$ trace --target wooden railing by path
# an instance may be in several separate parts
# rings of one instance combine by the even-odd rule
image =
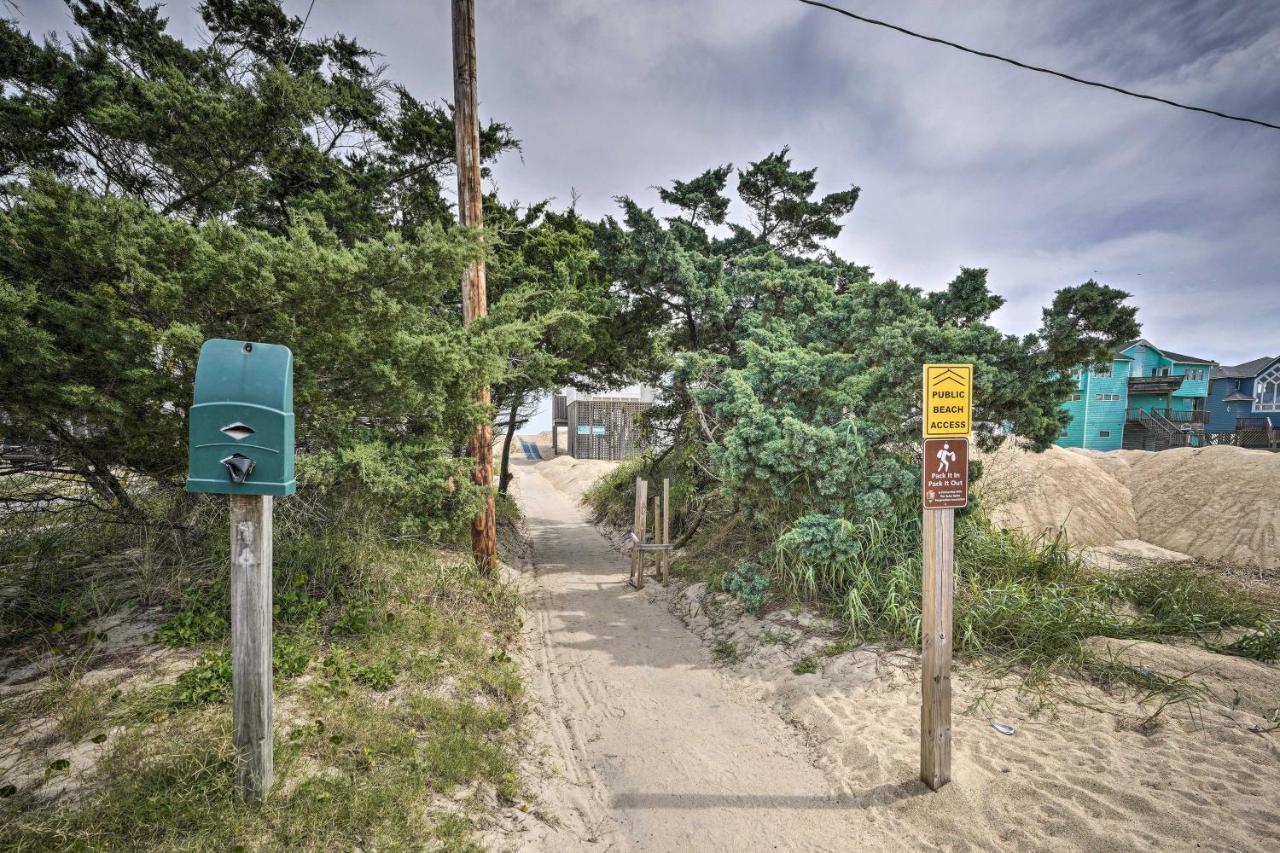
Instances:
[[[645,553],[654,552],[656,570],[662,583],[666,585],[671,556],[669,496],[670,492],[669,479],[663,478],[661,496],[655,495],[653,499],[653,539],[651,544],[648,540],[649,525],[648,518],[648,481],[638,477],[635,484],[635,506],[633,531],[629,534],[631,559],[629,582],[636,589],[643,589],[645,582]]]

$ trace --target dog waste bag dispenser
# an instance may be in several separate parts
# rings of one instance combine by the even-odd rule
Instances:
[[[193,403],[190,412],[188,491],[227,494],[284,496],[295,493],[292,353],[286,346],[211,338],[202,345],[196,372]]]

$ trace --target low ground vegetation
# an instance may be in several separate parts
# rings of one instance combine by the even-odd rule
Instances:
[[[507,650],[518,629],[519,598],[512,588],[478,573],[469,556],[390,531],[385,519],[298,498],[278,502],[275,559],[276,785],[262,808],[237,800],[231,742],[225,509],[219,499],[201,499],[191,530],[163,532],[73,517],[6,534],[0,546],[0,647],[8,669],[36,661],[25,684],[9,684],[0,699],[0,739],[14,751],[33,750],[44,767],[23,770],[22,755],[8,754],[0,789],[0,848],[20,850],[407,848],[471,849],[473,825],[492,809],[517,798],[513,732],[523,686]],[[95,628],[121,612],[155,619],[144,646],[170,666],[150,669],[138,659],[114,660],[109,637]],[[87,748],[96,756],[87,767],[75,759]]]
[[[1280,601],[1201,564],[1147,562],[1122,573],[1093,568],[1060,536],[1035,538],[994,528],[979,506],[957,518],[956,551],[955,647],[957,652],[1000,673],[1017,673],[1026,685],[1041,687],[1064,675],[1100,684],[1179,693],[1186,685],[1128,665],[1090,647],[1090,637],[1194,643],[1220,653],[1268,662],[1280,659]],[[921,567],[918,521],[869,520],[861,523],[809,515],[772,542],[738,520],[728,502],[697,495],[685,504],[674,504],[677,531],[700,513],[715,518],[690,539],[684,555],[673,563],[673,574],[691,581],[706,581],[709,591],[731,593],[749,613],[802,604],[820,607],[841,626],[840,649],[867,642],[919,646]],[[589,490],[586,499],[600,522],[628,527],[635,476],[667,476],[668,471],[650,473],[650,459],[637,459],[624,464]],[[711,509],[697,507],[697,500],[713,502]]]

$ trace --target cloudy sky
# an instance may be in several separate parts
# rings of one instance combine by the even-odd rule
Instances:
[[[944,286],[961,266],[987,266],[993,288],[1010,300],[996,321],[1011,333],[1032,329],[1053,290],[1092,278],[1132,292],[1146,336],[1161,346],[1232,363],[1280,351],[1280,131],[1216,119],[1089,88],[952,51],[787,0],[477,0],[481,115],[508,122],[523,142],[523,155],[507,157],[495,170],[496,184],[507,199],[578,198],[578,208],[590,217],[610,213],[620,193],[656,205],[653,186],[727,161],[739,165],[790,144],[796,166],[817,166],[822,191],[857,183],[863,195],[835,246],[842,255],[872,266],[876,274],[929,289]],[[984,2],[845,0],[845,8],[986,50],[1128,88],[1280,123],[1280,3],[1218,0],[991,0]],[[308,33],[346,32],[383,55],[389,74],[426,99],[452,97],[448,0],[316,0]],[[18,0],[22,20],[35,32],[67,28],[68,16],[57,0]],[[200,25],[186,0],[170,0],[166,7],[176,33],[190,38]],[[289,12],[303,16],[309,0],[285,0]]]

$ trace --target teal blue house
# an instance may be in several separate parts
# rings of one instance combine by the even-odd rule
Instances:
[[[1125,343],[1116,349],[1110,362],[1090,368],[1078,368],[1075,373],[1076,389],[1062,405],[1071,418],[1057,443],[1061,446],[1113,451],[1122,448],[1155,450],[1199,444],[1208,418],[1206,405],[1213,361],[1159,348],[1143,338]]]

